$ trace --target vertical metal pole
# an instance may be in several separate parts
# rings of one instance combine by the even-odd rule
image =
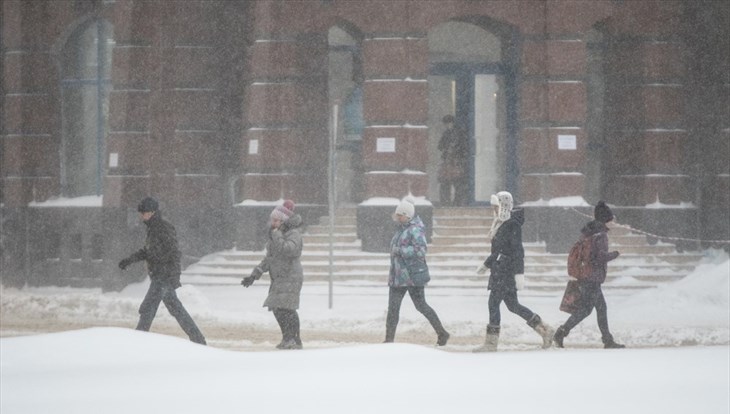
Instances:
[[[336,148],[338,121],[338,104],[332,106],[332,118],[330,139],[329,146],[329,172],[328,176],[329,200],[329,274],[328,292],[329,304],[329,309],[333,309],[333,290],[334,248],[335,208],[336,197],[335,184]]]
[[[103,147],[104,120],[103,113],[103,78],[102,78],[104,67],[106,40],[104,34],[102,20],[96,21],[97,35],[97,73],[96,82],[97,102],[96,109],[97,115],[96,124],[97,163],[96,186],[96,196],[102,195],[102,175],[104,158],[102,153]]]

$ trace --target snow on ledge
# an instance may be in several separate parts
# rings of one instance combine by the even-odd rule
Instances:
[[[366,200],[359,204],[361,206],[397,206],[401,200],[397,198],[391,197],[373,197]],[[413,200],[415,205],[421,205],[430,206],[433,204],[424,197],[415,197],[417,196],[410,196]]]
[[[652,209],[694,209],[697,207],[691,202],[681,202],[678,204],[664,204],[657,200],[653,203],[645,205],[645,208]]]
[[[570,197],[561,197],[553,198],[549,200],[540,199],[536,201],[532,201],[526,202],[521,204],[522,207],[543,207],[548,206],[552,207],[556,206],[565,207],[590,207],[591,205],[584,200],[582,196],[572,196]]]
[[[31,202],[27,205],[30,207],[46,208],[47,207],[51,208],[64,207],[103,207],[103,196],[83,196],[81,197],[70,198],[62,197],[54,197],[42,202]]]

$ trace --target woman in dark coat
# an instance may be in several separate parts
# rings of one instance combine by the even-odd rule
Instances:
[[[592,237],[591,257],[592,273],[584,280],[579,280],[580,297],[578,310],[570,316],[566,322],[555,331],[554,340],[557,347],[562,348],[564,339],[572,329],[590,314],[595,307],[598,325],[602,335],[602,339],[605,348],[610,349],[624,348],[625,346],[615,342],[608,325],[607,310],[607,305],[600,285],[605,281],[607,270],[607,262],[616,259],[619,255],[618,251],[608,252],[608,228],[606,224],[614,219],[612,211],[603,201],[599,201],[594,210],[594,220],[586,224],[581,231],[584,237]]]
[[[496,215],[495,224],[492,229],[491,254],[477,271],[480,275],[486,273],[487,268],[491,270],[488,286],[490,293],[488,304],[490,317],[484,345],[476,349],[475,352],[492,352],[497,350],[501,319],[500,306],[503,301],[507,306],[508,310],[523,318],[543,339],[543,349],[551,346],[553,333],[552,329],[542,321],[539,315],[519,303],[517,295],[518,288],[515,277],[523,277],[524,269],[524,250],[522,244],[522,226],[524,222],[524,214],[522,209],[513,210],[513,201],[512,196],[509,192],[503,191],[492,197]]]
[[[271,279],[269,293],[263,305],[273,312],[282,333],[282,341],[277,345],[277,349],[302,349],[302,342],[300,336],[300,320],[297,312],[303,281],[303,271],[300,259],[303,245],[300,229],[302,222],[301,216],[294,213],[294,202],[287,199],[281,206],[277,206],[270,215],[271,225],[269,232],[269,240],[266,245],[266,255],[259,265],[254,268],[250,276],[244,278],[241,283],[244,287],[249,287],[265,273],[269,272]]]
[[[400,306],[406,293],[409,294],[417,310],[427,318],[437,334],[437,346],[445,346],[450,336],[443,327],[437,314],[426,302],[424,288],[430,279],[428,268],[425,258],[427,250],[427,246],[423,222],[415,213],[415,207],[409,199],[405,199],[399,204],[392,218],[399,223],[399,227],[391,241],[390,250],[389,295],[388,311],[386,321],[386,337],[384,343],[394,342],[395,334],[399,318]]]

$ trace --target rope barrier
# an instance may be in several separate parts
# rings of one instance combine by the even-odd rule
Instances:
[[[726,245],[730,245],[730,240],[709,240],[697,239],[678,237],[662,236],[654,234],[638,229],[626,224],[619,224],[614,221],[611,227],[617,227],[627,229],[633,232],[639,233],[650,237],[662,240],[679,241],[684,241],[689,242],[713,244]],[[592,220],[595,218],[590,215],[584,213],[580,211],[573,207],[570,207],[570,210],[580,215],[588,218]]]

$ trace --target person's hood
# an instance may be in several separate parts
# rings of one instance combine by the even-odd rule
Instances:
[[[511,218],[513,219],[521,226],[523,225],[525,221],[524,210],[520,208],[516,209],[515,209],[510,212]]]
[[[292,215],[289,219],[285,221],[287,227],[291,229],[291,228],[295,228],[299,227],[303,224],[303,220],[301,216],[302,215],[296,214]]]
[[[583,227],[581,231],[583,235],[587,236],[591,236],[601,232],[605,232],[609,231],[608,227],[602,222],[597,220],[594,220],[589,222]]]

